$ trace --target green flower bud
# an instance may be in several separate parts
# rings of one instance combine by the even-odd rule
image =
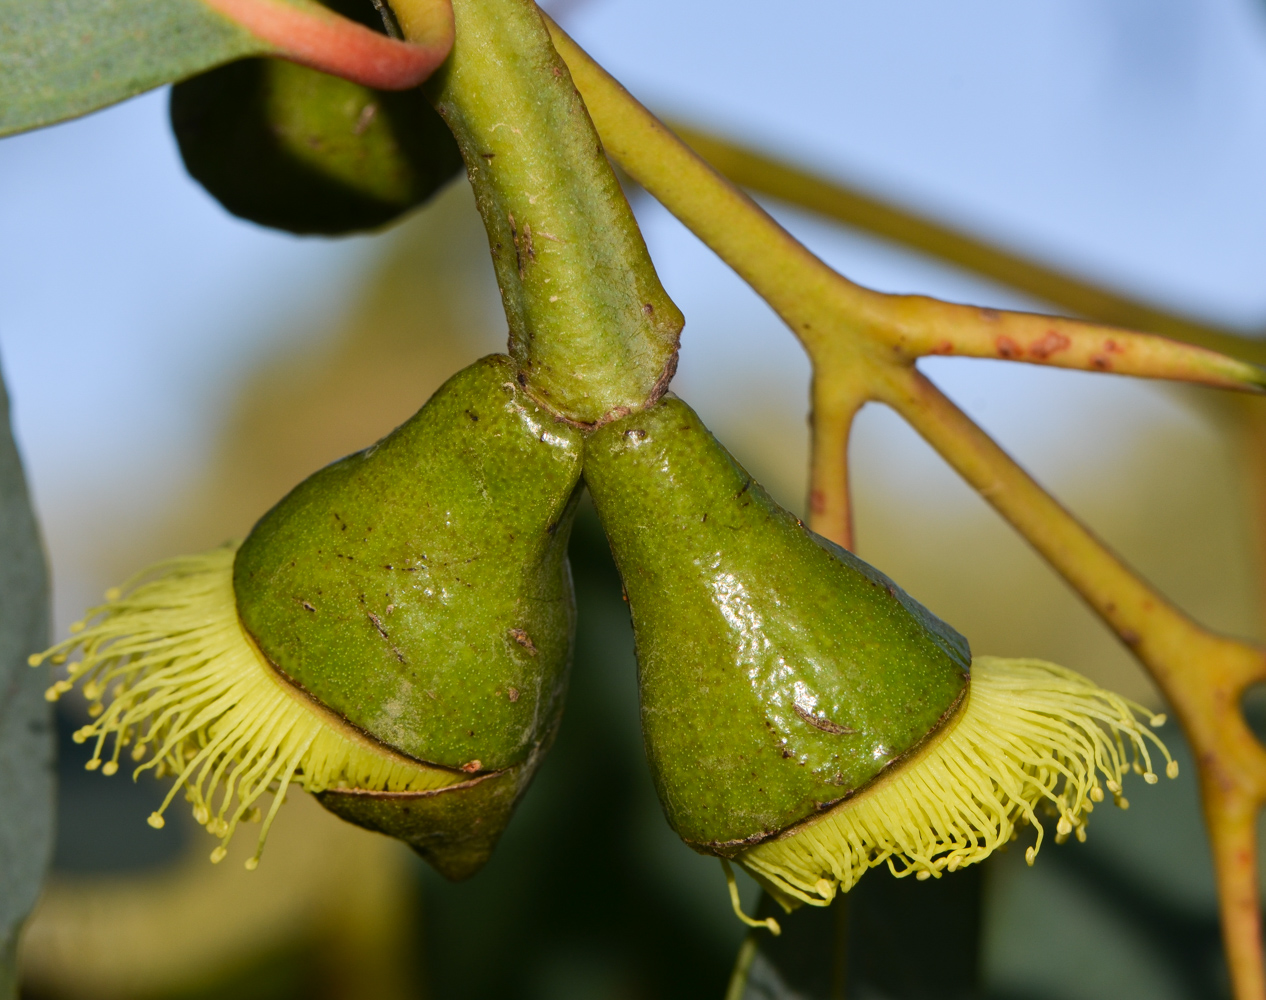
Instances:
[[[1081,829],[1099,790],[1097,767],[1117,795],[1125,768],[1123,734],[1154,781],[1144,737],[1155,739],[1133,716],[1138,709],[1060,667],[980,658],[973,669],[967,642],[878,571],[807,529],[754,482],[679,399],[599,428],[587,440],[584,474],[625,584],[635,629],[646,748],[669,824],[696,850],[740,862],[786,905],[824,904],[873,865],[887,861],[894,872],[929,877],[981,859],[1010,838],[1017,820],[1037,821],[1033,806],[1044,799],[1058,812],[1060,837]]]
[[[171,121],[187,169],[229,212],[263,225],[303,234],[336,235],[381,227],[425,201],[459,172],[463,162],[450,132],[419,90],[396,92],[378,91],[283,60],[260,57],[229,64],[175,85],[171,98]]]
[[[158,566],[109,598],[71,638],[43,655],[60,664],[82,652],[50,699],[82,681],[96,719],[76,736],[97,741],[90,768],[114,774],[125,746],[144,769],[176,773],[177,782],[150,824],[161,827],[166,806],[183,786],[198,821],[221,840],[211,859],[220,860],[238,823],[260,815],[254,803],[269,789],[275,796],[250,867],[257,862],[269,824],[292,782],[316,794],[328,808],[349,820],[405,839],[447,876],[461,878],[482,866],[558,727],[572,650],[575,605],[565,551],[579,491],[581,433],[536,407],[517,385],[513,361],[494,355],[452,377],[413,418],[381,442],[313,474],[264,516],[242,545]]]

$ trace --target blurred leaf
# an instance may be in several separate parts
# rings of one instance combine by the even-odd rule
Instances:
[[[989,865],[973,865],[935,880],[919,881],[912,877],[897,880],[882,867],[868,873],[847,896],[847,996],[896,1000],[960,1000],[977,995],[979,989],[984,887]]]
[[[895,879],[882,867],[864,877],[852,891],[827,908],[806,906],[785,915],[768,895],[762,895],[757,917],[775,916],[783,930],[778,938],[763,931],[752,932],[740,950],[726,1000],[965,1000],[979,993],[984,866],[976,865],[937,880]]]
[[[198,0],[0,0],[0,135],[7,135],[80,115],[239,57],[270,52],[273,47]]]
[[[845,993],[846,954],[848,933],[845,899],[827,908],[804,906],[790,914],[784,913],[766,893],[761,895],[757,918],[773,917],[778,920],[783,932],[776,937],[764,930],[753,930],[741,946],[726,1000],[843,1000]]]
[[[47,672],[29,668],[26,657],[48,644],[47,577],[42,550],[20,460],[9,426],[8,399],[0,377],[0,999],[15,994],[14,965],[17,937],[22,923],[36,900],[53,845],[54,772],[51,708],[42,695],[48,681]]]

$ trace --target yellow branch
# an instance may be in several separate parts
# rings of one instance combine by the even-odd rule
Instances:
[[[854,365],[838,372],[840,377],[825,377],[823,372],[815,368],[811,391],[811,484],[809,500],[810,524],[815,532],[850,550],[854,548],[854,536],[848,455],[848,449],[853,419],[862,405],[873,397],[867,367]]]
[[[672,122],[671,129],[725,177],[743,187],[814,212],[928,254],[1030,294],[1074,314],[1089,317],[1101,323],[1148,331],[1266,365],[1266,339],[1257,339],[1156,308],[1088,282],[951,227],[928,220],[882,200],[704,132]]]
[[[1266,385],[1266,370],[1217,352],[1164,337],[1057,317],[960,305],[922,296],[889,296],[890,319],[887,328],[878,332],[905,361],[928,355],[953,355],[1010,360],[1044,365],[1149,378],[1179,380],[1235,390],[1261,392]]]

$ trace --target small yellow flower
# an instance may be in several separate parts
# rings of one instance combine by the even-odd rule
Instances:
[[[318,703],[273,670],[239,623],[232,579],[235,544],[198,555],[165,562],[144,572],[125,587],[106,592],[107,602],[71,627],[72,637],[29,660],[34,667],[47,660],[67,667],[68,676],[50,686],[45,696],[54,701],[80,683],[93,720],[73,734],[76,742],[96,741],[87,769],[116,774],[123,749],[129,748],[135,777],[148,770],[176,778],[163,804],[147,821],[155,828],[164,827],[164,813],[181,787],[191,804],[195,820],[221,841],[211,854],[212,863],[222,860],[239,822],[264,819],[256,850],[245,866],[252,870],[257,864],[270,826],[292,783],[314,793],[336,788],[382,791],[423,791],[456,784],[467,776],[428,766],[385,747]],[[255,803],[268,791],[273,797],[266,816]]]

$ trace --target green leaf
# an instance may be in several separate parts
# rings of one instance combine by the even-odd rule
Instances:
[[[81,115],[153,88],[237,58],[274,51],[269,44],[197,0],[0,0],[0,137]]]
[[[53,845],[54,791],[52,708],[42,695],[50,680],[46,671],[30,669],[26,657],[48,645],[48,583],[43,553],[22,467],[9,425],[7,396],[0,376],[0,1000],[16,995],[14,962],[19,929],[36,900]]]
[[[153,88],[246,56],[274,54],[373,87],[400,91],[418,85],[444,60],[453,43],[453,15],[447,0],[436,0],[413,30],[417,36],[412,43],[394,39],[338,14],[315,0],[0,0],[0,137],[82,115]]]

